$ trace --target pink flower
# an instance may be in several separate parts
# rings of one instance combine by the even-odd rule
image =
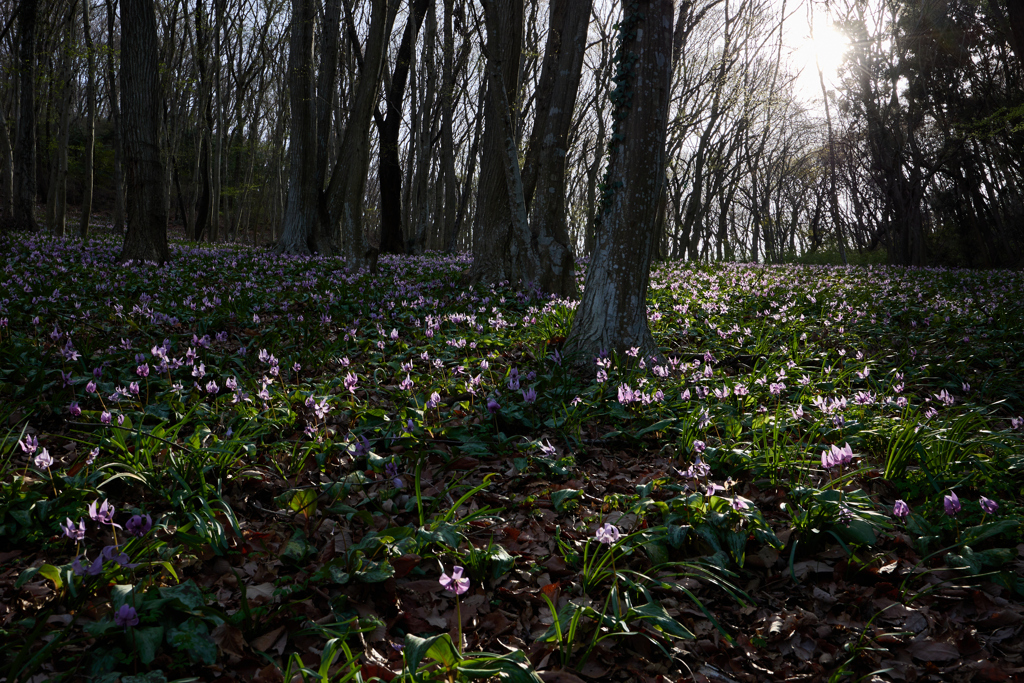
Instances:
[[[61,528],[64,532],[64,536],[73,541],[78,542],[84,540],[86,532],[84,521],[81,517],[77,525],[68,518],[66,518],[66,522],[60,524]]]
[[[464,570],[463,567],[455,565],[450,576],[446,574],[442,573],[439,581],[444,589],[453,592],[457,595],[467,592],[470,586],[470,579],[462,576]]]
[[[129,605],[126,604],[121,606],[114,616],[115,625],[127,628],[136,626],[139,622],[139,618],[136,609]]]
[[[900,499],[894,502],[893,511],[894,516],[900,519],[904,519],[910,514],[910,507],[904,500]]]
[[[954,516],[961,511],[961,504],[955,492],[952,492],[948,495],[944,496],[944,509],[946,514],[950,516]]]
[[[595,539],[599,542],[608,545],[610,545],[618,541],[621,537],[621,532],[617,527],[609,523],[605,523],[595,531]]]

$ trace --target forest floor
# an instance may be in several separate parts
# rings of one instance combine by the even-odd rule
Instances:
[[[94,682],[460,680],[493,677],[516,681],[1024,681],[1024,274],[891,268],[660,264],[652,274],[648,318],[662,357],[573,358],[563,346],[575,305],[498,288],[463,288],[464,256],[382,257],[377,275],[347,273],[342,260],[287,258],[248,248],[175,243],[167,267],[115,265],[119,242],[101,235],[90,241],[7,235],[0,240],[0,593],[0,680]]]

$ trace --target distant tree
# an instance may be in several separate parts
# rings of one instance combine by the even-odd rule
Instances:
[[[158,133],[158,127],[162,114],[156,20],[153,0],[121,0],[121,55],[122,133],[124,142],[127,200],[127,229],[119,261],[140,260],[163,264],[169,257],[164,177]]]
[[[603,350],[621,353],[634,346],[644,356],[658,353],[647,322],[647,296],[651,264],[657,233],[658,204],[664,177],[666,127],[669,108],[674,0],[623,0],[618,36],[616,86],[613,96],[614,132],[609,150],[610,163],[605,183],[605,200],[583,294],[565,346],[587,356]]]
[[[22,0],[17,15],[18,60],[18,73],[20,96],[20,107],[18,115],[13,154],[14,169],[13,174],[13,227],[18,230],[36,231],[38,227],[34,215],[36,192],[36,128],[35,95],[36,54],[38,0]]]

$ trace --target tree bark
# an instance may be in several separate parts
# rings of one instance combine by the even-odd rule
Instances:
[[[433,7],[433,0],[412,0],[410,13],[396,57],[395,66],[386,95],[386,109],[383,121],[378,121],[380,157],[378,164],[378,174],[381,196],[381,232],[380,251],[384,253],[404,253],[402,205],[402,168],[399,153],[399,137],[403,113],[405,90],[416,41],[426,10]]]
[[[616,99],[616,135],[610,150],[609,188],[612,194],[602,217],[582,299],[572,324],[566,347],[580,353],[582,362],[601,350],[620,353],[635,347],[645,356],[657,354],[657,349],[647,322],[647,297],[651,262],[656,234],[657,208],[663,176],[667,117],[670,96],[673,0],[623,0],[623,19],[620,26],[619,80]]]
[[[442,86],[441,100],[442,112],[442,127],[441,134],[444,204],[440,244],[447,247],[452,238],[457,212],[457,202],[453,115],[455,88],[453,68],[454,64],[453,0],[444,0],[443,31]]]
[[[313,0],[293,0],[290,30],[289,61],[289,73],[291,121],[291,131],[289,143],[289,181],[286,207],[281,229],[282,234],[276,246],[276,252],[287,254],[316,254],[329,255],[333,252],[329,236],[321,230],[318,215],[319,190],[316,186],[317,133],[316,128],[313,69],[313,54],[315,7]]]
[[[95,122],[96,110],[95,71],[95,54],[91,31],[90,4],[89,0],[83,0],[82,5],[82,14],[86,59],[86,112],[84,154],[84,168],[83,193],[79,230],[80,238],[88,238],[92,209],[94,173]]]
[[[505,172],[512,171],[507,158],[506,142],[502,122],[505,116],[514,132],[518,108],[502,94],[518,95],[523,24],[523,0],[487,0],[485,16],[487,31],[488,88],[473,235],[473,262],[470,275],[471,282],[517,281],[522,277],[511,259],[514,214]],[[497,87],[490,73],[496,63],[500,72]],[[513,109],[503,110],[503,99]],[[517,159],[515,173],[519,172]]]
[[[343,252],[349,269],[375,268],[378,252],[369,245],[363,230],[363,221],[365,186],[369,164],[369,126],[380,88],[386,44],[393,23],[398,0],[373,0],[371,18],[362,70],[356,87],[352,105],[340,148],[343,152],[334,168],[325,196],[329,225],[332,232],[340,227]]]
[[[7,113],[5,107],[0,112],[1,119],[0,124],[0,231],[4,230],[13,217],[13,190],[14,186],[13,173],[14,166],[7,124]]]
[[[167,219],[158,125],[161,117],[161,102],[155,9],[153,0],[121,0],[121,86],[123,95],[122,132],[124,142],[127,195],[127,230],[119,260],[155,262],[162,265],[169,257],[167,238]]]
[[[34,214],[36,194],[36,139],[35,92],[37,12],[38,0],[22,0],[18,13],[18,70],[20,97],[15,143],[13,152],[14,174],[13,229],[34,232],[38,230]]]
[[[125,193],[124,170],[124,144],[121,125],[121,111],[118,87],[118,81],[115,75],[113,58],[115,14],[113,0],[106,0],[108,48],[106,52],[107,59],[106,63],[107,71],[106,78],[111,111],[111,120],[114,131],[114,188],[115,194],[114,229],[118,234],[123,234],[125,230]]]
[[[536,104],[536,116],[527,154],[524,175],[524,193],[528,211],[532,210],[530,230],[544,264],[540,286],[545,291],[572,298],[577,295],[573,254],[570,248],[565,208],[567,141],[575,109],[587,39],[592,0],[551,0],[549,29]]]

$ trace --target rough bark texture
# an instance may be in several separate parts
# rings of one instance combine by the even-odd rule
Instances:
[[[84,168],[83,193],[79,234],[83,239],[88,237],[92,208],[93,194],[94,170],[95,119],[96,111],[95,68],[95,55],[91,32],[90,1],[82,2],[82,14],[86,55],[86,112],[84,154]]]
[[[378,252],[369,245],[363,230],[363,209],[366,179],[369,166],[369,128],[373,110],[379,92],[386,44],[396,14],[391,9],[399,0],[374,0],[363,66],[355,91],[354,99],[340,148],[344,150],[335,166],[326,194],[327,215],[332,231],[340,226],[343,250],[349,270],[375,267]]]
[[[443,222],[440,243],[444,247],[454,240],[453,236],[457,211],[457,195],[456,188],[457,180],[455,167],[453,114],[454,90],[454,61],[453,0],[444,0],[443,30],[442,97],[442,127],[441,132],[442,166],[444,181],[444,205]]]
[[[114,185],[115,195],[114,228],[116,232],[123,233],[125,226],[125,214],[124,149],[121,125],[121,111],[117,81],[114,70],[113,51],[109,49],[106,52],[106,79],[111,112],[111,118],[114,130]],[[106,0],[108,45],[113,46],[115,40],[114,19],[115,13],[113,0]]]
[[[521,276],[510,257],[513,214],[506,180],[505,159],[505,140],[502,129],[502,116],[509,116],[514,130],[517,116],[517,108],[503,113],[500,94],[495,92],[489,81],[483,135],[477,198],[477,208],[473,230],[473,261],[470,278],[474,282],[518,281]],[[495,14],[497,24],[488,33],[487,49],[489,61],[495,61],[499,66],[503,93],[518,94],[523,22],[523,0],[488,0],[494,7],[488,14]]]
[[[433,0],[414,0],[411,4],[411,14],[406,25],[396,58],[395,67],[386,96],[386,109],[383,122],[378,122],[380,154],[378,173],[381,197],[381,232],[380,251],[384,253],[404,253],[402,205],[402,168],[399,153],[399,137],[403,114],[405,91],[416,41],[423,19],[428,7],[432,9]]]
[[[158,127],[162,115],[155,11],[153,0],[121,0],[121,87],[123,96],[122,117],[122,134],[124,143],[127,196],[127,230],[119,261],[148,261],[163,264],[169,258],[164,178],[159,146]]]
[[[35,87],[35,67],[37,0],[23,0],[18,13],[18,58],[20,102],[13,155],[14,169],[13,226],[16,230],[36,231],[38,227],[34,215],[36,192],[36,154]]]
[[[290,30],[289,59],[289,73],[291,120],[291,133],[289,143],[289,182],[285,213],[282,221],[281,236],[276,245],[276,252],[287,254],[315,254],[331,255],[332,251],[329,237],[319,229],[318,211],[319,189],[316,185],[317,132],[316,128],[313,69],[313,54],[315,7],[313,0],[293,0]]]
[[[0,124],[0,230],[4,229],[8,222],[12,219],[13,211],[13,160],[7,124],[6,112],[3,112],[4,119]]]
[[[658,352],[648,325],[646,304],[650,267],[655,241],[658,202],[663,175],[667,116],[670,93],[673,0],[623,0],[624,54],[635,58],[632,68],[626,66],[616,109],[620,116],[617,133],[623,136],[610,150],[610,183],[613,193],[602,216],[582,298],[570,331],[567,348],[580,352],[581,362],[602,350],[621,352],[636,346],[644,356]],[[636,30],[628,30],[634,20]]]
[[[549,30],[537,101],[536,118],[530,140],[524,174],[524,192],[528,209],[531,213],[531,237],[542,263],[539,285],[544,291],[570,297],[576,297],[574,265],[565,215],[565,180],[568,136],[575,108],[587,39],[592,0],[551,0]]]

